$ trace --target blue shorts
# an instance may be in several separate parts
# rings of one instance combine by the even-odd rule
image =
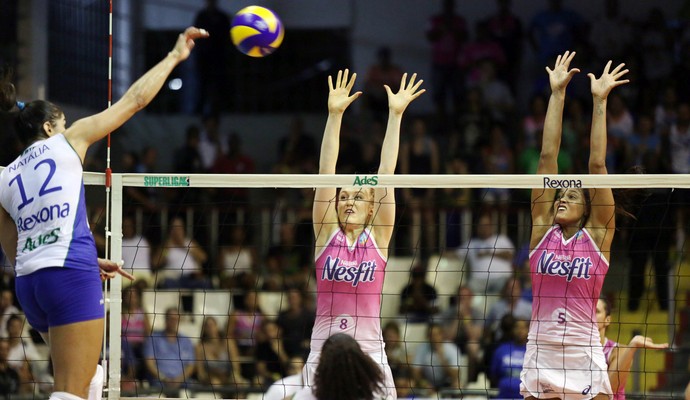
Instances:
[[[103,318],[105,316],[102,284],[98,269],[94,269],[93,272],[68,268],[57,267],[41,269],[28,275],[16,277],[16,290],[18,299],[30,325],[39,332],[46,333],[49,327],[57,326]]]

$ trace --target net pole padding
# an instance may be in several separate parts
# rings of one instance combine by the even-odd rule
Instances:
[[[690,174],[617,174],[597,175],[593,174],[565,175],[540,175],[524,174],[502,175],[370,175],[306,174],[123,174],[123,186],[144,187],[181,187],[218,188],[222,187],[247,188],[317,188],[363,186],[370,187],[419,188],[506,188],[510,189],[565,188],[690,188]]]
[[[108,377],[108,389],[107,396],[109,400],[119,400],[121,391],[121,356],[122,352],[121,348],[122,296],[122,277],[117,275],[109,281],[110,285],[109,298],[105,300],[109,310],[109,330],[107,333],[109,337],[109,352],[108,369],[107,373]],[[111,211],[111,238],[112,242],[111,249],[111,260],[122,260],[122,241],[123,187],[121,174],[112,174],[111,187],[112,204]]]

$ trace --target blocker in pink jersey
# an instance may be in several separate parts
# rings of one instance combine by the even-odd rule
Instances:
[[[615,230],[616,207],[612,189],[586,189],[545,185],[543,189],[532,189],[532,230],[530,242],[530,264],[533,300],[532,317],[521,379],[521,394],[528,399],[553,399],[574,400],[596,398],[603,399],[612,397],[612,393],[596,321],[596,305],[608,269],[611,245]],[[550,97],[545,120],[540,158],[537,173],[554,177],[559,173],[557,160],[561,141],[563,111],[567,85],[579,69],[569,67],[575,53],[567,52],[557,58],[553,69],[546,67],[552,92]],[[628,72],[622,63],[613,69],[609,60],[600,78],[589,73],[593,103],[593,113],[590,138],[589,174],[606,174],[606,99],[613,88],[629,81],[619,79]]]
[[[386,357],[380,323],[380,305],[389,245],[395,221],[395,190],[379,186],[375,174],[360,180],[360,174],[370,174],[375,171],[358,171],[358,178],[350,188],[320,188],[316,190],[313,207],[313,225],[315,237],[315,275],[317,290],[317,312],[311,339],[311,351],[303,372],[305,388],[296,398],[315,398],[311,388],[314,383],[314,376],[324,342],[334,334],[341,333],[354,337],[363,351],[369,355],[382,369],[384,382],[380,391],[372,394],[372,398],[396,399],[396,393],[392,374]],[[349,70],[338,72],[335,84],[329,76],[328,116],[322,142],[319,166],[319,174],[335,174],[338,156],[340,128],[344,111],[362,92],[350,94],[357,75],[349,76]],[[397,163],[402,114],[410,103],[425,91],[420,88],[422,82],[413,74],[410,79],[404,73],[398,92],[394,93],[388,86],[384,86],[388,95],[389,115],[385,137],[382,146],[378,175],[393,174]]]

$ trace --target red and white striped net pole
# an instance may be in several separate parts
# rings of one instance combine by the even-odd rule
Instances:
[[[106,200],[105,215],[105,252],[104,257],[109,260],[111,247],[110,245],[112,238],[110,223],[111,195],[111,180],[112,176],[111,163],[111,133],[109,132],[107,136],[105,179]],[[113,40],[112,36],[113,30],[113,7],[112,0],[108,0],[109,4],[108,39],[108,62],[107,107],[110,108],[112,104],[112,69],[113,47]],[[107,327],[107,317],[104,320],[104,331],[102,351],[102,366],[105,372],[104,383],[106,387],[109,379],[108,368],[108,361],[106,353],[108,332]],[[104,307],[108,307],[107,301],[110,297],[109,293],[110,285],[106,280],[104,297],[106,300]]]

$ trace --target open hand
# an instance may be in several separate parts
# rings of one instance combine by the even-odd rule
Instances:
[[[650,349],[665,349],[669,347],[668,343],[659,344],[655,344],[651,338],[639,335],[637,335],[630,341],[629,347],[641,348]]]
[[[577,68],[569,69],[572,60],[576,53],[567,51],[562,55],[558,56],[553,69],[550,69],[547,65],[546,70],[549,75],[549,79],[552,92],[561,91],[565,90],[566,87],[574,75],[581,71]]]
[[[179,35],[176,43],[174,49],[170,52],[176,56],[179,61],[182,61],[188,58],[195,44],[193,40],[200,38],[205,38],[209,36],[209,32],[204,29],[193,27],[188,27],[184,32]]]
[[[393,93],[388,85],[383,85],[387,93],[388,97],[389,108],[391,112],[399,114],[403,113],[406,108],[409,104],[423,93],[425,92],[425,89],[418,90],[424,80],[415,81],[417,76],[415,72],[406,84],[407,76],[406,72],[401,79],[400,87],[397,93]]]
[[[113,261],[105,259],[98,258],[98,264],[100,271],[102,281],[110,279],[114,277],[118,274],[131,281],[135,279],[133,275],[130,274],[122,269],[123,262],[117,263]]]
[[[338,71],[335,87],[333,84],[332,77],[328,77],[329,90],[328,109],[330,113],[343,113],[350,104],[362,94],[362,92],[357,92],[351,95],[350,94],[356,80],[357,74],[354,72],[348,81],[349,70],[345,69],[344,71]]]
[[[608,61],[600,78],[597,79],[594,74],[590,73],[588,75],[591,82],[591,91],[593,96],[599,99],[606,99],[612,89],[618,86],[629,82],[629,80],[618,80],[624,75],[628,73],[628,69],[623,69],[625,65],[624,63],[619,64],[616,68],[611,71],[610,70],[613,61]]]

